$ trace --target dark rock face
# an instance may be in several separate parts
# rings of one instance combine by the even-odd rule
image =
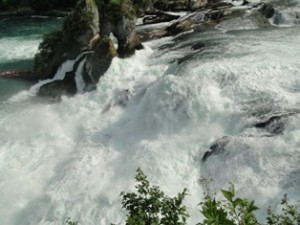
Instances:
[[[299,114],[300,112],[299,110],[288,110],[290,111],[286,111],[274,113],[264,117],[262,120],[254,124],[254,127],[259,129],[263,129],[270,133],[272,135],[278,135],[283,133],[286,119],[291,116]]]
[[[99,8],[100,22],[99,27],[100,25],[100,33],[99,31],[100,38],[108,38],[111,33],[117,38],[118,43],[118,47],[117,52],[119,57],[123,58],[128,57],[134,54],[135,50],[143,48],[139,37],[134,30],[137,18],[134,14],[130,15],[126,15],[134,11],[133,4],[131,0],[123,0],[121,5],[114,9],[111,8],[112,6],[107,5],[103,8]],[[110,12],[105,12],[108,10],[114,10],[122,12],[127,12],[122,14]]]
[[[218,140],[211,145],[209,150],[205,152],[201,160],[205,162],[210,156],[215,154],[219,154],[225,151],[225,148],[227,144],[231,141],[231,137],[227,136],[224,136],[224,137]]]
[[[60,100],[63,95],[68,96],[72,96],[76,94],[77,90],[73,72],[68,72],[63,80],[57,80],[50,83],[44,84],[46,85],[41,86],[37,94],[38,96],[45,97],[58,101]]]
[[[259,10],[266,18],[270,18],[274,16],[275,12],[275,11],[274,7],[270,4],[266,3],[262,3],[262,5]]]
[[[84,67],[84,71],[83,78],[86,84],[85,89],[85,91],[88,91],[95,90],[100,77],[107,71],[111,63],[114,56],[116,56],[116,50],[112,42],[109,38],[102,38],[102,40],[99,36],[99,38],[94,40],[92,48],[93,49],[93,53],[88,56]]]
[[[76,72],[78,68],[80,63],[84,60],[86,56],[84,55],[83,55],[75,62],[72,71],[67,72],[63,80],[56,80],[49,83],[47,83],[40,87],[40,88],[37,93],[37,95],[43,97],[47,97],[54,100],[60,100],[63,95],[69,96],[73,96],[77,93],[77,89],[75,79]]]
[[[44,78],[52,78],[61,64],[68,59],[74,59],[81,53],[85,51],[89,51],[84,67],[83,78],[86,84],[84,90],[89,91],[95,89],[100,77],[106,72],[117,53],[120,58],[128,57],[134,54],[135,50],[143,48],[139,37],[134,30],[136,21],[136,15],[129,13],[133,12],[133,5],[132,0],[125,0],[119,5],[108,1],[102,5],[98,7],[93,0],[80,0],[73,11],[67,16],[64,22],[62,31],[57,32],[44,39],[43,43],[40,46],[40,51],[36,56],[36,72]],[[54,81],[41,87],[37,95],[44,96],[49,96],[57,98],[61,95],[72,95],[76,93],[76,87],[74,79],[77,68],[81,60],[78,60],[75,64],[73,70],[67,73],[64,79],[60,81]],[[112,32],[118,41],[118,49],[116,50],[113,43],[109,37]]]
[[[145,17],[144,16],[143,23],[144,24],[152,24],[164,22],[170,22],[170,21],[178,19],[180,16],[168,14],[169,13],[160,12],[160,11],[158,12],[153,15],[149,15]]]
[[[93,1],[87,0],[82,0],[78,2],[75,8],[65,19],[63,25],[62,31],[55,32],[45,37],[43,41],[40,45],[39,50],[35,57],[35,65],[34,72],[38,75],[43,79],[48,79],[53,77],[61,64],[68,59],[75,59],[82,51],[87,49],[90,41],[99,31],[99,17],[97,8]]]

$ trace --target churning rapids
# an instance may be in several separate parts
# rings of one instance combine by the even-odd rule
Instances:
[[[197,205],[203,198],[204,187],[198,181],[202,178],[212,178],[211,189],[216,190],[228,186],[228,182],[234,183],[239,195],[255,200],[259,206],[276,206],[283,194],[287,192],[291,199],[299,199],[300,194],[300,86],[300,26],[283,26],[263,30],[213,31],[187,33],[171,38],[165,38],[145,43],[145,49],[137,52],[131,59],[121,59],[115,58],[110,68],[100,80],[97,91],[77,95],[71,98],[64,97],[60,103],[47,102],[34,96],[39,84],[8,96],[5,92],[14,81],[0,81],[0,191],[0,225],[59,225],[69,216],[84,225],[119,223],[124,222],[125,214],[121,207],[119,192],[133,190],[135,172],[138,167],[142,168],[152,183],[158,185],[169,195],[174,195],[186,187],[189,191],[186,201],[190,214],[189,225],[202,220]],[[12,51],[13,47],[17,47],[11,38],[0,37],[1,61],[32,58],[40,40],[30,39],[19,37],[23,51]],[[201,159],[212,143],[227,135],[230,139],[223,152],[210,156],[204,163]],[[282,131],[277,132],[269,126],[265,129],[254,125],[277,114],[286,115],[275,126]],[[200,42],[203,48],[195,48]]]

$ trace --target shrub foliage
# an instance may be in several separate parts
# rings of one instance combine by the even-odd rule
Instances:
[[[157,186],[151,186],[146,176],[141,169],[137,169],[137,173],[135,178],[137,183],[136,188],[137,192],[127,193],[122,192],[121,195],[123,199],[122,204],[123,208],[127,210],[127,216],[126,225],[158,225],[162,224],[177,225],[182,225],[186,224],[186,220],[188,216],[185,205],[183,207],[183,201],[188,191],[185,189],[176,196],[172,198],[168,196]]]

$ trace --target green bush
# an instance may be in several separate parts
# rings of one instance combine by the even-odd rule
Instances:
[[[66,42],[75,41],[78,36],[85,34],[85,32],[89,29],[90,23],[93,19],[91,14],[89,13],[84,9],[85,5],[85,1],[81,0],[80,2],[79,0],[76,6],[68,16],[64,19],[63,26],[64,40],[65,38]]]
[[[247,199],[243,199],[235,196],[235,191],[233,186],[228,190],[221,190],[225,200],[221,201],[218,201],[214,198],[208,195],[205,197],[204,202],[200,202],[201,210],[202,214],[205,218],[203,222],[198,225],[216,225],[220,224],[225,225],[257,225],[259,224],[254,213],[255,210],[259,210],[257,206],[255,206],[254,201],[250,201]]]
[[[300,211],[297,205],[291,205],[288,200],[286,193],[281,202],[282,208],[282,214],[276,215],[269,207],[268,211],[267,224],[270,225],[299,225],[300,223]]]
[[[57,52],[59,52],[63,45],[63,35],[62,31],[54,31],[56,32],[49,33],[44,35],[43,40],[39,45],[37,54],[35,55],[34,62],[34,69],[35,73],[43,75],[42,72],[43,71],[47,68],[48,64],[53,58]]]
[[[123,198],[122,203],[122,207],[128,212],[127,216],[126,225],[160,225],[164,224],[173,225],[182,225],[186,224],[186,220],[188,216],[186,209],[186,207],[182,205],[184,198],[187,194],[187,190],[185,189],[175,197],[172,198],[166,195],[156,186],[151,186],[146,176],[141,169],[137,169],[137,173],[135,178],[137,183],[136,187],[137,193],[126,193],[122,192],[121,195]]]
[[[127,212],[126,225],[186,225],[187,223],[188,214],[186,208],[183,204],[183,200],[187,194],[186,188],[175,197],[171,198],[164,194],[158,186],[152,186],[141,169],[138,169],[135,178],[137,184],[135,187],[137,192],[121,193],[122,199],[122,206]],[[243,198],[236,197],[236,194],[233,185],[228,190],[221,190],[224,198],[223,200],[216,200],[216,198],[210,195],[206,195],[205,199],[200,204],[200,212],[204,219],[204,220],[196,225],[262,225],[264,224],[258,222],[254,212],[259,209],[253,201]],[[276,215],[269,207],[266,220],[268,225],[300,225],[300,211],[297,205],[290,204],[287,198],[286,194],[281,202],[282,208],[282,212]],[[73,222],[68,219],[65,225],[78,225],[78,222]]]

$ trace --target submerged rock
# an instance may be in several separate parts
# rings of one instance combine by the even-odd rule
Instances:
[[[143,18],[143,24],[152,24],[164,22],[170,22],[170,21],[178,19],[181,16],[169,14],[164,12],[160,12],[160,11],[154,14],[149,15]]]
[[[212,155],[223,153],[225,150],[226,145],[230,142],[232,138],[228,136],[224,136],[224,137],[216,141],[210,146],[209,150],[205,152],[202,158],[202,162],[203,160],[204,162]]]
[[[8,69],[10,70],[1,71],[0,74],[0,78],[8,78],[19,79],[30,80],[34,81],[39,80],[39,76],[32,71],[30,70],[12,69]]]
[[[267,131],[272,135],[275,135],[282,134],[284,130],[285,123],[285,119],[286,119],[291,116],[299,114],[300,112],[299,110],[289,110],[291,111],[287,111],[272,113],[270,115],[264,116],[261,120],[254,124],[254,127],[259,129],[263,129]]]

